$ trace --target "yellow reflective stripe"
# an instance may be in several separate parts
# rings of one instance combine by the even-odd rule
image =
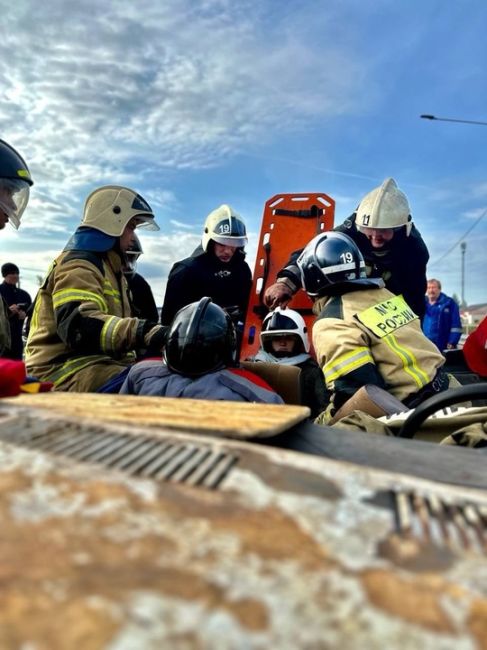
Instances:
[[[56,386],[63,382],[68,377],[82,369],[98,361],[106,361],[107,357],[104,355],[90,355],[92,356],[80,357],[67,361],[63,364],[60,369],[50,374],[46,380],[53,382],[55,386]]]
[[[410,349],[400,345],[394,335],[390,334],[382,339],[391,349],[394,352],[399,356],[403,364],[404,371],[412,377],[418,387],[421,388],[431,382],[430,377],[419,366],[415,356]]]
[[[106,313],[108,310],[107,304],[103,297],[93,292],[80,289],[66,289],[53,293],[53,306],[55,310],[62,305],[71,301],[80,302],[95,302],[102,312]]]
[[[109,281],[105,279],[104,282],[104,287],[103,291],[105,296],[109,296],[112,297],[115,302],[120,304],[121,302],[121,296],[119,291],[111,285]]]
[[[105,322],[102,329],[100,336],[100,343],[101,349],[105,352],[111,352],[115,349],[115,345],[116,333],[121,323],[122,319],[115,316],[110,316]]]
[[[343,376],[368,363],[375,363],[368,347],[357,347],[352,351],[345,354],[330,362],[323,367],[323,371],[325,378],[327,384],[333,381],[339,377]]]

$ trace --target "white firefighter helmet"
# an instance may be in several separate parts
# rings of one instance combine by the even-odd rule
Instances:
[[[406,234],[409,235],[412,225],[409,203],[407,197],[398,187],[394,179],[388,178],[378,187],[374,189],[363,198],[358,207],[356,213],[356,224],[359,231],[363,228],[386,229],[393,229],[406,226]]]
[[[205,222],[202,240],[202,248],[206,252],[208,248],[208,244],[210,240],[223,245],[244,248],[248,241],[245,224],[241,216],[234,211],[229,205],[223,204],[208,215]]]
[[[121,236],[126,226],[132,218],[137,218],[137,225],[152,230],[160,230],[155,220],[153,211],[147,202],[141,196],[131,189],[120,186],[110,185],[98,188],[91,193],[86,200],[81,225],[93,228],[113,237]]]
[[[286,308],[277,307],[274,311],[268,313],[264,319],[260,336],[261,347],[268,352],[272,352],[271,345],[272,339],[278,336],[285,336],[294,335],[298,337],[302,344],[303,351],[308,353],[310,349],[310,344],[306,324],[303,318],[297,311]]]

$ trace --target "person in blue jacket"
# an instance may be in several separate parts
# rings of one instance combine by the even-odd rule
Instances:
[[[283,404],[282,398],[265,382],[255,374],[238,366],[237,357],[237,337],[235,327],[228,313],[208,297],[204,297],[197,301],[189,304],[178,311],[169,328],[162,359],[145,360],[133,365],[119,393],[165,397],[179,397],[197,399]]]
[[[426,309],[423,324],[423,330],[425,335],[442,351],[456,348],[462,333],[462,327],[460,317],[458,304],[452,298],[441,292],[441,282],[436,279],[429,279],[427,283],[427,291],[425,299],[425,303]]]

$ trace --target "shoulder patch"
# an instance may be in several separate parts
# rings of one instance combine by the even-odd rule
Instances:
[[[355,318],[378,338],[382,338],[411,322],[419,318],[407,304],[401,294],[392,298],[376,304],[355,315]]]

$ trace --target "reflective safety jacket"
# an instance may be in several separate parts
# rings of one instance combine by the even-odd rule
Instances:
[[[77,250],[69,250],[63,252],[54,262],[43,285],[39,291],[32,314],[28,339],[25,351],[27,371],[41,380],[53,382],[56,390],[95,390],[135,360],[135,349],[144,345],[144,335],[151,324],[147,321],[132,317],[128,296],[127,282],[122,272],[122,262],[119,254],[114,251],[99,253]]]
[[[438,372],[444,362],[444,358],[435,346],[425,336],[421,330],[419,319],[401,296],[396,296],[386,289],[365,287],[361,290],[353,291],[340,296],[319,298],[313,308],[318,317],[313,327],[313,343],[318,361],[323,370],[327,387],[334,393],[333,401],[335,408],[339,407],[364,384],[375,384],[386,390],[405,403],[434,382]]]

